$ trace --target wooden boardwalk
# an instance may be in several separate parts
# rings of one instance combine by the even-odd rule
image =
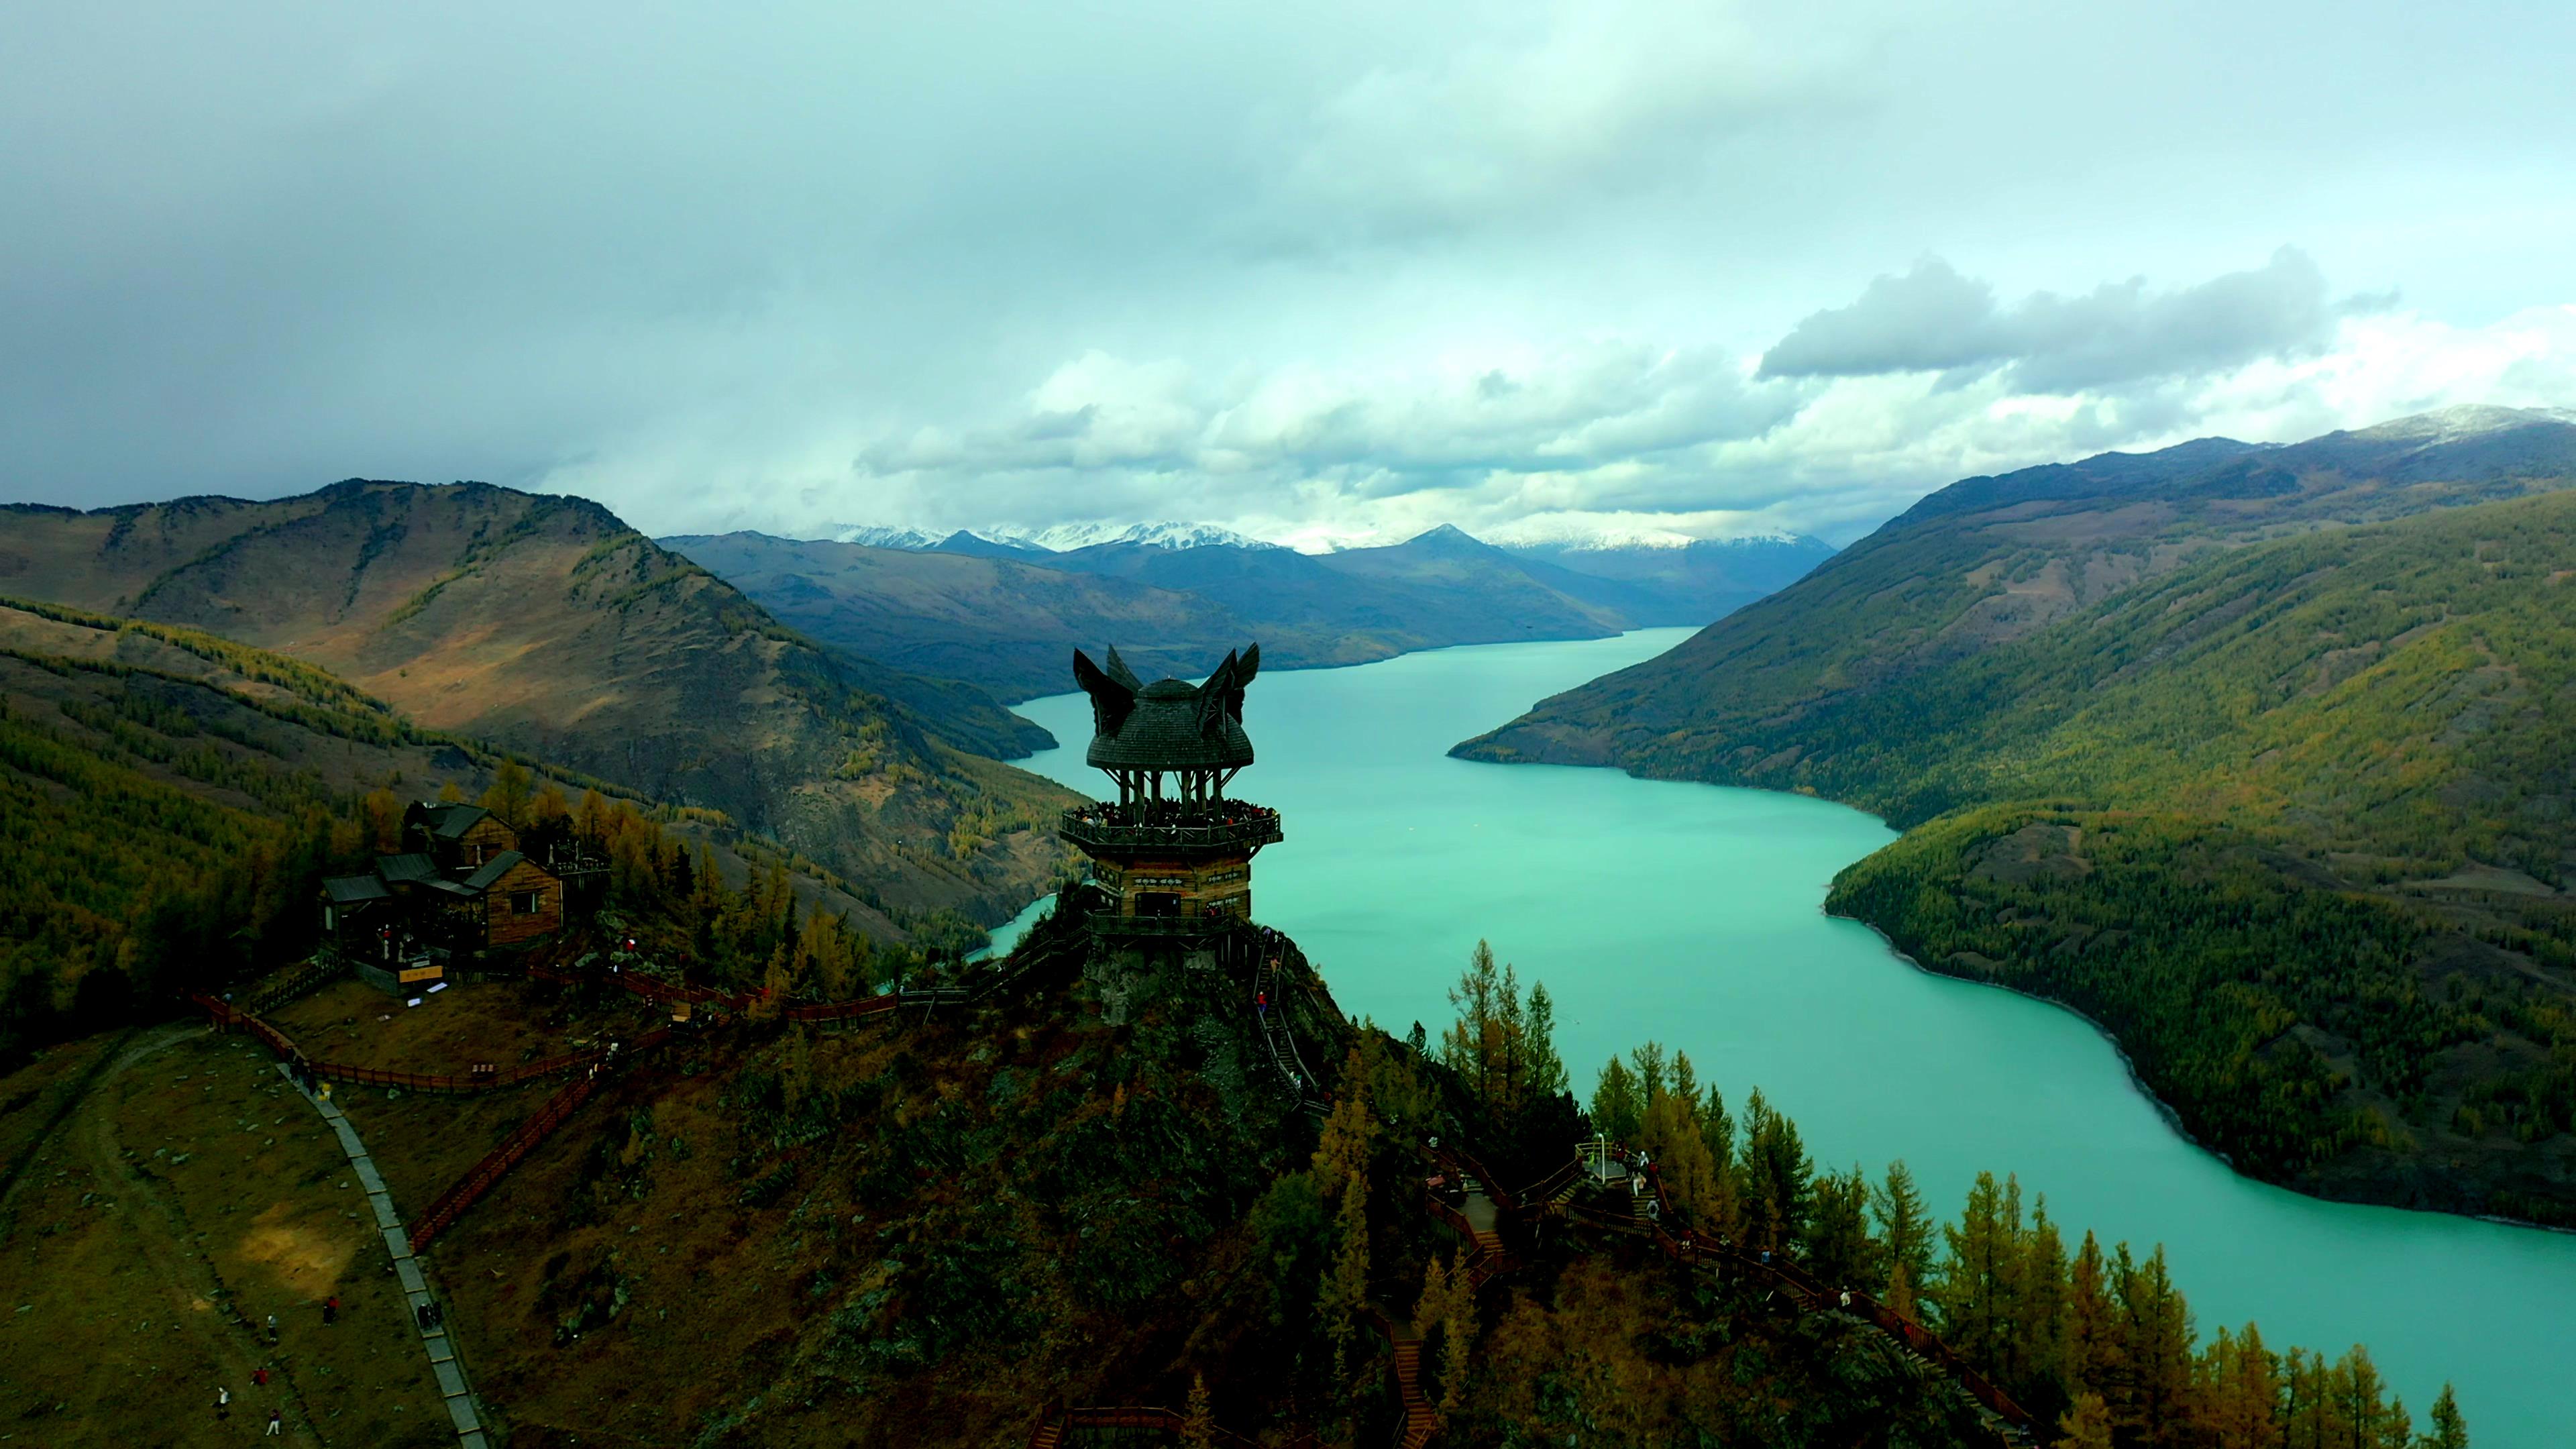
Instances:
[[[306,1091],[290,1066],[281,1062],[276,1069],[311,1102],[334,1132],[370,1204],[412,1313],[413,1328],[420,1335],[461,1449],[491,1449],[477,1404],[443,1325],[426,1326],[420,1310],[434,1301],[387,1187],[354,1128],[340,1108],[325,1096]]]

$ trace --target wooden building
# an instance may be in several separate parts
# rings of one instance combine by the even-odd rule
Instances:
[[[1112,649],[1101,666],[1076,650],[1073,672],[1093,702],[1096,730],[1085,759],[1116,782],[1118,797],[1066,811],[1058,833],[1091,857],[1100,905],[1089,917],[1095,932],[1119,936],[1206,936],[1251,919],[1251,860],[1261,847],[1282,839],[1277,811],[1226,796],[1226,787],[1255,757],[1241,720],[1244,690],[1259,669],[1257,646],[1227,658],[1202,686],[1171,679],[1144,685]]]
[[[565,918],[565,882],[519,850],[517,836],[508,824],[480,806],[419,801],[406,812],[403,831],[407,852],[378,857],[370,874],[326,879],[321,893],[325,941],[379,985],[405,989],[441,979],[455,960],[527,945],[560,929]]]

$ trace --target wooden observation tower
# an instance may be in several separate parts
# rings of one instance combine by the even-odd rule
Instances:
[[[1228,656],[1201,686],[1174,679],[1144,685],[1112,649],[1102,667],[1076,650],[1074,674],[1094,705],[1095,733],[1085,759],[1117,784],[1117,798],[1068,810],[1059,834],[1090,857],[1101,894],[1089,923],[1101,935],[1185,937],[1213,935],[1250,920],[1250,860],[1262,846],[1283,839],[1276,810],[1226,797],[1226,786],[1255,756],[1242,724],[1243,692],[1258,670],[1258,647]]]

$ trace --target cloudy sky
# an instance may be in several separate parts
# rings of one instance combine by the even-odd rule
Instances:
[[[2552,3],[1883,3],[1084,5],[259,4],[18,0],[0,22],[0,497],[90,506],[201,491],[273,496],[347,476],[484,480],[592,495],[652,532],[873,522],[940,527],[1189,518],[1298,542],[1400,536],[1446,520],[1486,534],[1648,528],[1712,536],[1791,529],[1845,541],[1952,477],[2209,433],[2283,441],[2459,401],[2576,407],[2576,6]]]

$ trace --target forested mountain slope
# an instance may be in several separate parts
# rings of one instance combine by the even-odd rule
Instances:
[[[1756,713],[1740,693],[1710,712],[1723,722],[1649,741],[1634,760],[1642,771],[1815,791],[1881,812],[1913,833],[1843,874],[1831,907],[1872,922],[1927,965],[2069,1001],[2105,1023],[2188,1128],[2250,1172],[2330,1195],[2576,1223],[2576,728],[2567,724],[2576,678],[2576,491],[2543,493],[2221,548],[2025,634],[1933,663],[1919,655],[1875,681]],[[1527,721],[1480,744],[1490,758],[1526,736]],[[2525,472],[2497,486],[2518,493],[2549,481]]]
[[[2576,482],[2576,422],[2545,412],[2466,407],[2272,449],[2211,438],[2144,455],[2114,454],[1951,484],[1792,585],[1717,622],[1671,652],[1556,697],[1459,750],[1471,758],[1619,765],[1640,774],[1732,781],[1763,763],[1745,752],[1752,732],[1817,706],[2021,637],[2212,551],[2302,532],[2547,490]]]
[[[0,601],[0,855],[11,867],[0,887],[0,1071],[31,1041],[125,1021],[183,989],[210,989],[299,958],[314,942],[317,878],[358,868],[371,852],[392,848],[404,803],[454,788],[475,799],[514,769],[519,793],[565,806],[601,788],[628,809],[640,804],[605,782],[408,723],[387,706],[313,666],[194,631]],[[899,920],[807,872],[784,877],[807,918],[828,911],[859,935],[887,945],[906,941],[920,918]],[[702,848],[721,878],[744,879],[755,861],[781,855],[709,820],[682,821],[672,838]]]
[[[1057,849],[1031,826],[1068,797],[1054,785],[958,753],[950,741],[1003,749],[1033,731],[966,685],[928,685],[822,648],[783,627],[721,580],[658,547],[588,501],[487,487],[351,482],[271,504],[204,498],[92,512],[10,507],[0,539],[0,592],[191,626],[319,664],[430,728],[452,730],[611,779],[661,801],[713,808],[909,909],[954,908],[998,920],[1044,887]]]

